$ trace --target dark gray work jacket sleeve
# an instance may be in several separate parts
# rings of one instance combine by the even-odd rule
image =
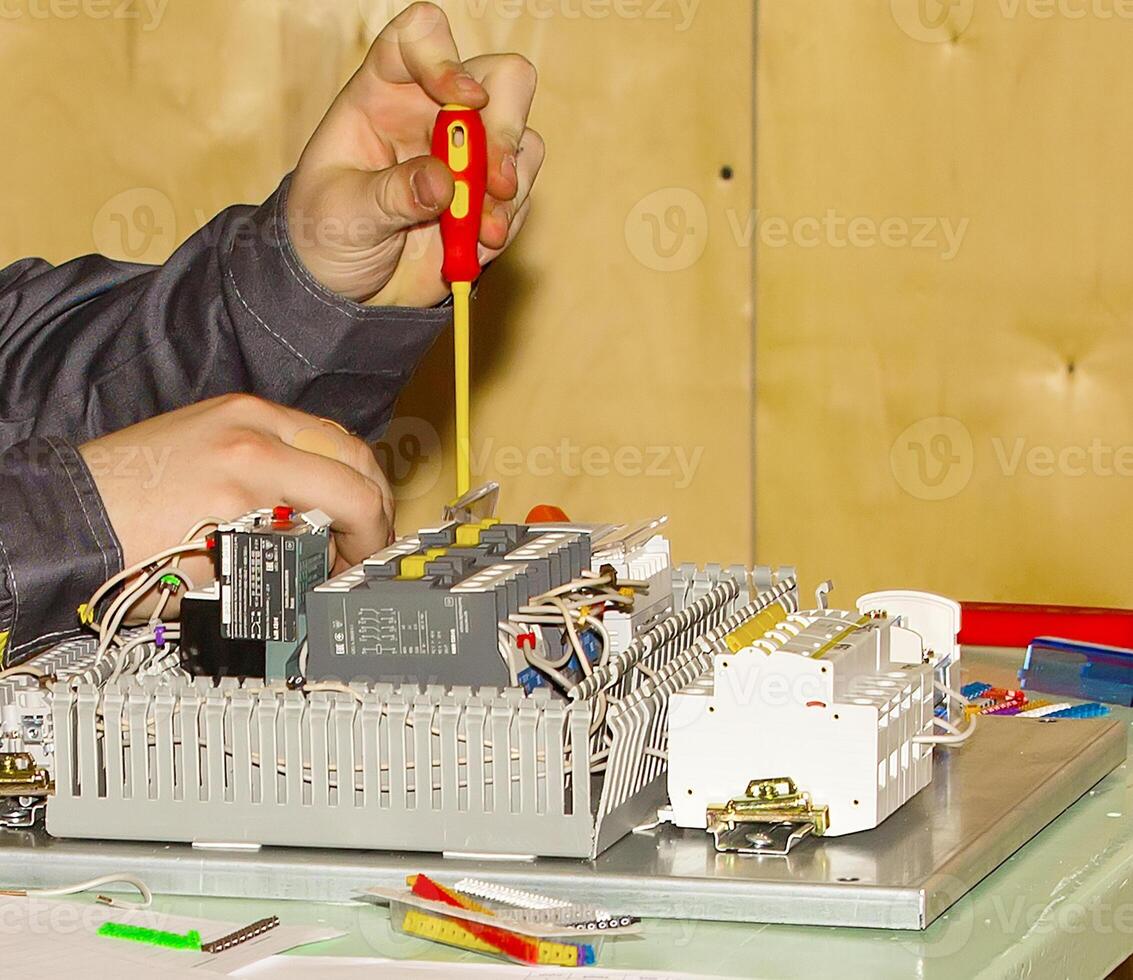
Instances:
[[[75,608],[107,577],[121,568],[121,551],[89,473],[74,446],[160,413],[227,392],[249,392],[338,422],[367,439],[377,439],[390,417],[398,394],[451,316],[451,310],[366,307],[345,300],[316,283],[295,254],[284,223],[287,181],[262,207],[230,207],[183,244],[162,267],[127,264],[89,255],[57,267],[31,258],[0,270],[0,624],[1,663],[9,664],[79,631]]]

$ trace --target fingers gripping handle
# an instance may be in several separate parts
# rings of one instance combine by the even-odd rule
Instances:
[[[431,153],[450,167],[456,180],[453,203],[440,219],[444,250],[443,277],[450,283],[475,281],[481,273],[478,250],[487,178],[487,145],[485,128],[479,112],[462,106],[448,105],[440,111],[435,125]]]

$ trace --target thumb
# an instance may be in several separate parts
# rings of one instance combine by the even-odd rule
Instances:
[[[454,181],[451,171],[444,163],[431,156],[422,156],[404,162],[372,175],[369,179],[368,193],[375,209],[378,225],[392,234],[435,219],[451,204],[454,192]]]

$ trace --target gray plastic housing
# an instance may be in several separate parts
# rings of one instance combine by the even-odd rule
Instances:
[[[655,813],[665,796],[666,709],[670,695],[702,671],[707,644],[749,601],[750,578],[740,569],[706,574],[684,566],[674,575],[674,593],[699,596],[639,636],[610,662],[601,688],[566,701],[538,692],[356,683],[343,690],[304,693],[256,681],[144,678],[58,691],[52,697],[57,792],[47,806],[47,830],[55,836],[216,843],[261,844],[593,858]],[[608,756],[593,758],[598,739],[589,732],[598,693],[607,700]],[[774,587],[782,595],[796,589],[791,579]]]

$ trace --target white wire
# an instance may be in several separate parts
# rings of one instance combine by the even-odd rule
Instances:
[[[184,542],[180,544],[166,549],[114,575],[100,586],[87,602],[88,608],[93,612],[97,604],[108,591],[120,582],[137,575],[156,563],[165,561],[174,557],[206,549],[206,539],[202,539]]]
[[[608,659],[612,643],[609,632],[603,622],[595,617],[591,616],[585,616],[581,622],[592,627],[599,635],[602,641],[601,655],[598,662],[598,666],[604,666]]]
[[[29,665],[17,665],[0,671],[0,680],[4,680],[12,677],[21,676],[29,676],[38,680],[42,680],[50,675],[45,672],[40,670]]]
[[[932,719],[936,725],[954,733],[947,735],[922,735],[913,737],[911,741],[917,744],[942,745],[960,745],[969,739],[976,729],[978,716],[974,714],[968,718],[968,723],[962,731],[958,729],[944,719],[938,718]]]
[[[519,679],[512,660],[510,650],[510,646],[501,636],[498,641],[498,649],[502,659],[508,672],[510,685],[514,687],[519,687]]]
[[[949,687],[934,679],[934,687],[941,692],[960,705],[966,707],[972,703],[969,699]]]
[[[61,897],[73,895],[109,884],[118,883],[128,884],[137,890],[141,896],[141,901],[135,902],[99,895],[98,899],[101,903],[124,909],[137,910],[149,908],[152,903],[152,893],[148,886],[139,878],[131,874],[121,873],[113,873],[71,885],[67,885],[54,888],[11,890],[0,892],[5,895],[19,897]]]

